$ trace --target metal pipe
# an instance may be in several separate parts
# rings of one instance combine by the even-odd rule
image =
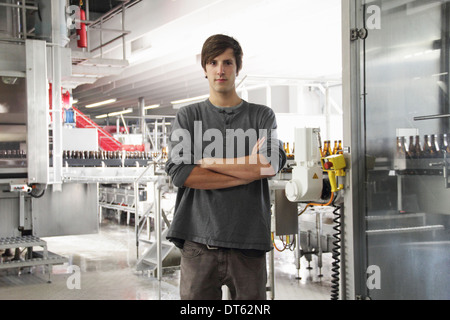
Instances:
[[[141,129],[142,139],[142,143],[145,144],[146,138],[146,129],[145,110],[145,101],[144,97],[140,97],[139,100],[139,109],[140,117],[139,117]]]
[[[121,114],[120,117],[122,121],[125,128],[126,134],[129,135],[129,131],[127,125],[127,124],[123,116],[123,114]]]
[[[159,144],[158,135],[158,121],[156,118],[155,122],[154,129],[153,135],[154,134],[154,152],[157,152],[159,148],[160,142]]]
[[[134,185],[135,205],[135,223],[136,251],[136,258],[139,259],[139,233],[140,235],[139,228],[139,221],[138,216],[139,218],[138,209],[138,203],[139,203],[138,199],[138,195],[139,181],[140,177],[135,180]],[[147,169],[143,172],[147,171],[148,167]]]
[[[140,221],[139,216],[139,181],[144,177],[148,170],[152,167],[155,169],[153,164],[152,166],[149,165],[134,181],[134,186],[135,206],[135,227],[136,245],[136,249],[137,259],[139,259],[139,237],[140,233],[139,226]]]
[[[100,56],[103,57],[103,45],[104,47],[103,42],[103,17],[100,22],[100,28],[101,26],[100,35],[100,46],[91,50],[92,53],[94,51],[97,50],[97,48],[100,48]]]
[[[155,208],[155,224],[156,232],[157,254],[157,277],[158,281],[161,281],[162,275],[162,254],[161,231],[161,206],[160,202],[161,196],[161,187],[158,182],[159,181],[155,181],[154,184],[155,199],[154,200],[156,205]]]
[[[384,229],[374,230],[367,230],[366,233],[368,235],[374,235],[387,234],[391,233],[394,234],[398,233],[417,232],[423,232],[430,231],[443,230],[445,229],[443,225],[432,225],[430,226],[411,227],[401,228]]]
[[[124,30],[115,29],[107,28],[102,28],[92,27],[91,30],[94,31],[103,31],[116,32],[124,34],[130,34],[131,32],[132,31]],[[80,20],[80,23],[84,23],[89,22],[89,21]]]
[[[416,117],[415,116],[414,121],[431,120],[436,119],[450,118],[450,114],[443,114],[439,115],[435,115],[423,116]]]
[[[110,40],[103,44],[102,44],[99,46],[91,50],[91,52],[95,51],[99,49],[101,49],[111,43],[112,43],[117,40],[125,36],[126,35],[121,35],[117,37]],[[102,31],[101,33],[101,44],[102,42]],[[101,55],[103,55],[102,49],[101,51]]]
[[[122,7],[122,42],[123,56],[123,60],[126,60],[126,46],[125,31],[125,5],[123,2]]]
[[[20,37],[22,25],[21,24],[21,20],[20,16],[21,8],[19,7],[15,8],[11,8],[12,28],[11,32],[12,32],[13,37],[19,39]],[[20,5],[20,2],[17,2],[17,5]]]
[[[86,51],[89,52],[90,52],[90,25],[88,24],[86,24],[87,42],[87,46]],[[90,19],[89,8],[89,1],[91,0],[86,0],[86,19],[88,20]]]
[[[445,184],[444,185],[446,189],[450,189],[450,185],[448,181],[448,159],[448,155],[446,151],[444,149],[444,157],[443,172],[444,180]]]
[[[27,40],[27,31],[26,14],[26,5],[25,0],[22,0],[22,7],[21,5],[22,11],[22,31],[23,39]]]
[[[10,7],[19,8],[24,8],[30,10],[37,10],[40,9],[36,6],[23,5],[19,5],[7,3],[0,3],[0,6]],[[25,1],[22,2],[25,3]]]

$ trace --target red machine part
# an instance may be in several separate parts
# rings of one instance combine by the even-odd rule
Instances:
[[[61,87],[62,112],[63,116],[63,121],[64,119],[64,111],[71,108],[72,107],[71,102],[70,100],[71,96],[70,92],[68,90],[64,91],[63,87],[62,89]],[[52,83],[49,83],[49,109],[52,110]],[[52,113],[51,111],[50,113],[50,118],[51,122],[53,120]]]
[[[87,39],[86,24],[84,23],[80,23],[80,28],[76,30],[77,36],[77,46],[80,48],[87,48]],[[86,14],[84,10],[80,8],[80,20],[86,20]]]

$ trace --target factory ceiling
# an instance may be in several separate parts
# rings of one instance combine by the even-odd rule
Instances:
[[[75,57],[90,57],[91,64],[87,59],[73,69],[82,71],[86,64],[99,70],[103,60],[107,71],[89,82],[73,85],[73,96],[78,102],[74,105],[94,119],[97,115],[133,108],[133,115],[138,115],[139,98],[143,98],[146,106],[161,105],[156,109],[148,110],[147,114],[173,115],[176,111],[172,105],[172,101],[201,96],[208,94],[208,85],[199,62],[200,48],[207,37],[218,32],[234,36],[241,44],[244,50],[244,66],[237,80],[244,86],[282,84],[294,84],[298,81],[340,79],[341,65],[341,16],[340,1],[332,0],[245,0],[147,0],[135,1],[89,0],[90,21],[96,20],[89,33],[89,49],[76,48],[76,35],[72,35],[70,46]],[[115,99],[113,103],[95,108],[86,108],[87,105],[110,99]],[[121,39],[108,43],[121,34],[125,35],[125,42]],[[124,16],[119,9],[125,7]],[[106,17],[103,22],[99,20],[102,15]],[[71,0],[75,5],[80,1]],[[99,27],[105,30],[99,33]]]

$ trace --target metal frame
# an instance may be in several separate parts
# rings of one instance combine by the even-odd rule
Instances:
[[[21,9],[22,27],[22,36],[24,40],[26,40],[28,35],[27,31],[27,27],[26,10],[38,10],[40,9],[36,6],[32,6],[26,5],[26,1],[22,0],[20,4],[4,3],[0,3],[0,6],[15,8]]]
[[[68,262],[68,259],[52,253],[48,251],[46,242],[38,237],[32,236],[25,236],[19,237],[0,238],[0,249],[14,249],[27,248],[26,260],[22,260],[0,261],[0,270],[12,268],[20,268],[40,266],[46,266],[48,274],[48,282],[51,283],[52,265],[57,264],[62,264]],[[37,252],[33,251],[33,248],[38,246],[42,248],[42,252]]]
[[[125,30],[125,10],[131,5],[133,5],[141,1],[136,1],[126,0],[120,5],[114,8],[100,17],[94,21],[89,21],[89,0],[86,0],[86,20],[80,20],[79,23],[85,23],[87,28],[86,29],[88,36],[88,43],[87,52],[93,52],[100,49],[100,56],[103,57],[103,47],[104,47],[116,41],[117,40],[122,39],[123,56],[123,60],[126,60],[126,41],[125,37],[132,32]],[[105,28],[103,26],[104,22],[108,20],[118,14],[122,14],[122,30],[117,29]],[[96,31],[100,32],[100,38],[99,40],[100,44],[94,48],[90,48],[90,44],[89,40],[91,31]],[[103,31],[119,33],[120,35],[110,40],[103,44]]]
[[[351,30],[362,28],[364,24],[361,12],[362,8],[360,0],[342,0],[343,78],[343,100],[344,144],[348,167],[345,194],[345,200],[343,210],[341,262],[341,291],[340,298],[345,299],[361,299],[365,297],[367,291],[366,286],[365,273],[367,261],[366,256],[366,230],[364,217],[366,196],[364,188],[365,168],[365,130],[363,97],[364,81],[360,71],[362,66],[361,51],[364,44],[363,40],[351,41]]]
[[[49,135],[48,130],[48,102],[46,54],[46,42],[38,40],[26,40],[26,58],[27,100],[28,109],[27,120],[27,145],[28,149],[27,154],[27,159],[33,159],[33,161],[28,161],[28,177],[29,183],[38,183],[47,184],[49,181],[49,150],[48,139]]]

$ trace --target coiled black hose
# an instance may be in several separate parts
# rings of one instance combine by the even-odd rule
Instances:
[[[339,300],[340,272],[340,253],[341,245],[340,247],[341,239],[341,218],[340,209],[342,208],[333,204],[335,210],[333,211],[334,217],[334,225],[333,229],[337,232],[332,236],[336,239],[333,242],[332,256],[334,260],[332,264],[332,281],[331,300]]]

